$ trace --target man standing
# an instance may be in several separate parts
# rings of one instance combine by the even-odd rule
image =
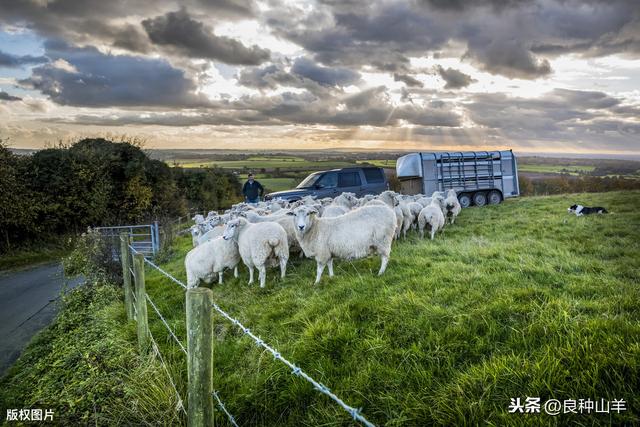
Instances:
[[[248,178],[243,187],[242,192],[245,197],[245,202],[254,204],[258,203],[263,194],[264,190],[263,186],[259,182],[254,180],[254,176],[252,173],[248,173]]]

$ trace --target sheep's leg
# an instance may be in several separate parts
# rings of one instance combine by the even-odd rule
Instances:
[[[238,269],[237,264],[234,268],[234,278],[238,278]]]
[[[316,279],[314,283],[314,284],[318,284],[320,281],[320,279],[325,267],[325,263],[321,263],[320,261],[317,261],[317,266]]]
[[[329,277],[334,277],[333,264],[333,258],[331,258],[327,263],[329,275]]]
[[[389,260],[389,256],[387,255],[381,255],[381,266],[379,271],[378,276],[381,276],[385,271]]]
[[[253,283],[254,277],[253,266],[247,266],[249,270],[249,284],[251,284]]]
[[[431,240],[434,240],[435,232],[436,232],[436,228],[434,227],[432,227],[431,230]]]
[[[265,285],[266,279],[266,268],[264,264],[262,265],[257,267],[259,272],[259,276],[260,286],[262,288],[264,288],[266,284]]]
[[[218,273],[218,280],[219,278],[218,282],[219,284],[223,284],[223,273],[222,271]]]
[[[284,279],[286,272],[287,263],[288,259],[284,257],[280,257],[279,259],[280,265],[281,275],[281,279]]]

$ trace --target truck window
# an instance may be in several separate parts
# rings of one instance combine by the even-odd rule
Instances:
[[[336,172],[328,172],[323,175],[316,183],[317,186],[321,188],[333,188],[337,186],[338,177]]]
[[[357,172],[343,172],[339,174],[338,185],[340,187],[346,187],[359,186],[361,185],[361,181],[359,173]]]
[[[384,181],[384,174],[382,170],[378,168],[364,168],[363,170],[367,183],[383,183]]]

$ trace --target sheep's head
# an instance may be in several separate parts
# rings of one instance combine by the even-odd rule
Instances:
[[[200,232],[200,228],[196,225],[194,225],[190,227],[190,232],[193,238],[194,237],[199,237],[201,233]]]
[[[455,190],[453,189],[449,189],[446,194],[447,198],[457,198],[457,195]]]
[[[238,235],[240,230],[247,224],[247,220],[243,218],[237,218],[228,222],[226,225],[222,236],[224,240],[237,240]]]
[[[200,214],[196,214],[192,219],[196,224],[199,224],[204,222],[205,220],[204,216]]]
[[[294,223],[296,231],[303,234],[307,232],[313,225],[314,217],[319,214],[318,208],[307,206],[301,206],[296,208],[292,211],[287,213],[287,215],[293,216]]]

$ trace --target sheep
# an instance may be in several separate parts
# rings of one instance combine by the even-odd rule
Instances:
[[[416,201],[416,202],[421,204],[424,208],[425,207],[431,204],[432,198],[430,197],[420,196]]]
[[[200,237],[201,233],[200,227],[198,225],[194,225],[189,228],[190,233],[192,237],[192,242],[194,248],[198,245],[198,238]]]
[[[388,190],[380,193],[378,200],[383,202],[393,210],[396,216],[396,226],[395,239],[398,239],[402,230],[404,221],[404,215],[402,209],[399,205],[400,202],[393,191]],[[372,204],[375,204],[371,201],[366,204],[365,206]]]
[[[343,192],[333,200],[333,204],[339,206],[346,208],[346,210],[351,210],[357,203],[357,199],[355,193],[347,192]]]
[[[192,219],[195,223],[196,224],[200,224],[204,222],[205,222],[205,217],[201,214],[196,214]]]
[[[453,188],[447,191],[445,202],[445,206],[446,212],[445,217],[449,220],[450,224],[453,224],[456,218],[461,210],[461,206],[458,200],[456,192]]]
[[[225,268],[234,269],[234,277],[238,278],[238,271],[237,266],[240,260],[240,256],[235,242],[225,240],[221,237],[219,237],[200,244],[186,255],[185,262],[185,266],[187,277],[187,287],[192,288],[197,286],[200,279],[209,284],[217,272],[218,274],[218,283],[223,284],[223,271]]]
[[[369,202],[373,200],[375,200],[375,196],[371,194],[367,194],[358,200],[358,204],[356,205],[359,207],[363,206]]]
[[[205,233],[198,237],[197,241],[197,245],[200,245],[208,241],[221,236],[224,230],[224,225],[217,225]]]
[[[446,212],[445,202],[445,198],[443,193],[439,191],[435,191],[432,195],[432,199],[437,201],[440,208],[443,214],[443,216],[446,216],[447,210]]]
[[[302,252],[295,235],[295,228],[291,217],[287,215],[288,210],[286,211],[283,210],[282,213],[278,212],[279,213],[267,216],[260,216],[252,212],[241,213],[242,216],[252,223],[267,222],[275,222],[281,225],[284,229],[287,235],[290,252],[299,252],[302,256]]]
[[[429,228],[431,240],[433,240],[436,232],[444,226],[445,220],[437,198],[434,197],[430,205],[422,209],[418,218],[418,227],[421,238],[424,238],[424,232],[425,226]]]
[[[415,229],[417,227],[418,217],[420,212],[423,208],[423,206],[419,203],[413,201],[409,201],[407,204],[408,208],[412,215],[411,228]]]
[[[323,217],[329,218],[330,217],[336,217],[344,214],[348,212],[350,210],[342,206],[335,205],[331,205],[329,206],[324,208],[321,215]]]
[[[227,223],[223,235],[224,240],[237,242],[238,250],[242,260],[249,270],[249,284],[253,283],[254,275],[253,270],[255,266],[259,272],[259,280],[261,289],[265,287],[266,275],[266,263],[276,258],[278,259],[281,273],[281,278],[284,278],[286,271],[286,267],[289,256],[289,247],[286,232],[280,224],[273,222],[250,223],[247,219],[240,217]]]
[[[396,226],[393,210],[386,206],[365,206],[346,213],[341,216],[333,218],[321,218],[317,209],[309,207],[302,206],[294,209],[290,214],[294,216],[296,236],[306,256],[315,258],[317,263],[316,278],[314,284],[318,284],[325,267],[328,266],[329,276],[333,277],[333,258],[352,259],[364,258],[374,253],[381,256],[381,265],[378,275],[382,275],[386,269],[391,250],[391,245]]]

